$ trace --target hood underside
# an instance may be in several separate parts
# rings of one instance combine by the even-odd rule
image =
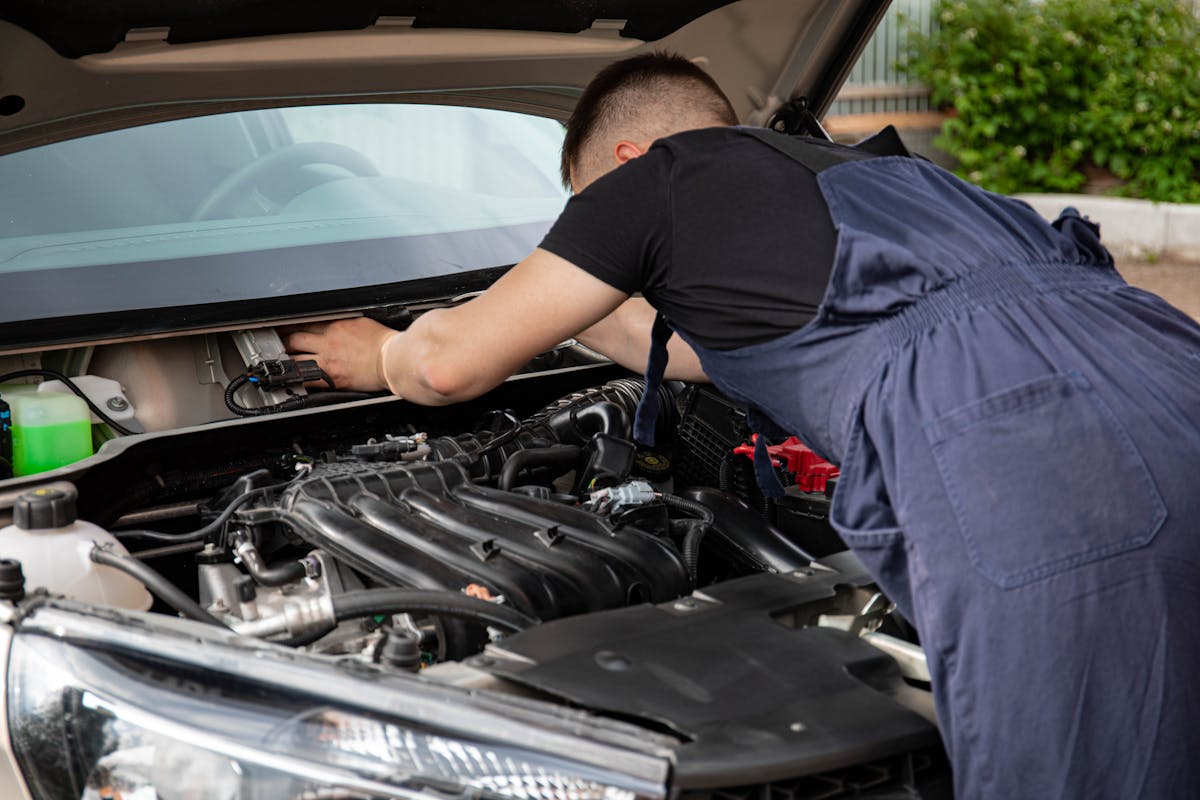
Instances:
[[[650,3],[628,0],[524,0],[500,3],[489,1],[287,0],[111,0],[99,4],[68,0],[13,0],[0,5],[0,154],[116,128],[242,108],[347,99],[395,101],[415,92],[455,93],[455,102],[566,118],[582,86],[606,63],[642,50],[662,47],[701,61],[730,96],[743,121],[760,125],[784,100],[804,95],[819,112],[828,104],[888,4],[886,0],[666,0]]]
[[[534,123],[567,119],[583,87],[604,65],[633,54],[661,48],[699,61],[727,93],[743,123],[763,124],[785,101],[802,95],[818,115],[826,108],[888,5],[888,0],[547,0],[446,2],[227,0],[141,0],[8,0],[0,4],[0,157],[9,192],[0,219],[0,272],[10,275],[10,292],[0,306],[0,348],[9,352],[261,323],[270,319],[352,312],[373,305],[428,301],[482,288],[456,280],[446,295],[430,279],[454,272],[468,275],[512,264],[536,245],[540,233],[562,206],[561,188],[529,188],[557,169],[531,168],[524,185],[500,174],[552,149],[539,134],[490,136],[478,119],[458,135],[430,138],[438,127],[395,110],[428,107],[509,112]],[[339,106],[359,138],[344,143],[321,114],[324,106]],[[348,147],[371,150],[366,172],[336,166]],[[106,149],[88,136],[124,130],[131,134]],[[454,182],[469,162],[476,192]],[[413,166],[425,162],[447,166],[436,173]],[[390,114],[383,128],[366,117]],[[294,139],[306,119],[316,127]],[[154,125],[188,119],[190,127]],[[399,243],[425,249],[401,253]]]
[[[398,18],[415,28],[473,28],[575,33],[591,28],[598,20],[621,20],[620,35],[646,41],[659,40],[694,19],[735,0],[658,0],[652,4],[635,0],[521,0],[498,3],[493,0],[458,0],[454,2],[431,2],[427,0],[375,0],[333,3],[319,0],[222,0],[218,2],[121,0],[82,5],[72,0],[44,0],[15,3],[0,15],[36,34],[63,56],[72,58],[110,51],[124,40],[130,30],[142,28],[169,28],[168,42],[172,44],[280,34],[362,29],[377,24],[381,18]]]

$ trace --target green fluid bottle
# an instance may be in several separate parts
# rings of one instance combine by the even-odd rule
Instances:
[[[40,473],[73,463],[93,454],[90,413],[84,401],[73,395],[50,392],[16,392],[4,396],[11,407],[12,421],[13,473],[18,476]]]

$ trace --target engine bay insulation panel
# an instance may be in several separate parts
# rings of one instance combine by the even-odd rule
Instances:
[[[775,780],[790,775],[809,774],[938,744],[936,728],[897,700],[904,693],[917,691],[905,683],[894,660],[849,633],[824,627],[787,627],[776,619],[779,614],[833,597],[841,576],[790,576],[759,574],[705,588],[703,594],[660,605],[643,605],[552,622],[503,640],[467,663],[588,709],[663,726],[690,739],[677,750],[675,781],[679,789],[700,789]]]

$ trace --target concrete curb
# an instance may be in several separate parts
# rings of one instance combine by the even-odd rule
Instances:
[[[1100,224],[1102,241],[1118,260],[1127,259],[1142,261],[1166,260],[1200,265],[1200,205],[1168,204],[1143,200],[1085,195],[1047,194],[1024,194],[1016,196],[1029,203],[1039,214],[1053,221],[1065,207],[1074,206],[1081,214]]]

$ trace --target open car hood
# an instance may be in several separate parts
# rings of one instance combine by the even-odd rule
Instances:
[[[455,103],[515,109],[564,119],[581,87],[608,61],[660,46],[700,59],[728,93],[743,121],[761,124],[784,100],[803,95],[819,113],[827,106],[887,6],[887,0],[668,0],[650,3],[627,0],[527,0],[499,3],[488,1],[324,0],[201,0],[76,2],[72,0],[12,0],[0,6],[0,153],[146,122],[319,98],[382,98],[410,92],[455,92]]]
[[[803,96],[818,115],[827,107],[889,3],[885,0],[525,0],[511,2],[370,0],[106,0],[10,0],[0,4],[0,157],[8,160],[8,198],[0,196],[0,270],[10,289],[0,300],[0,352],[251,325],[453,297],[486,287],[497,271],[527,255],[562,206],[556,164],[542,171],[542,205],[494,201],[513,184],[493,176],[488,190],[435,203],[430,190],[420,189],[427,224],[414,222],[411,180],[359,174],[354,197],[336,196],[338,184],[287,193],[287,214],[262,216],[229,210],[229,203],[250,193],[258,165],[212,132],[187,139],[190,151],[165,138],[152,146],[137,133],[119,152],[80,147],[64,157],[36,149],[124,129],[163,130],[162,122],[191,119],[190,125],[237,112],[270,117],[308,107],[370,103],[389,109],[455,105],[476,115],[510,111],[561,130],[546,120],[565,120],[592,75],[614,60],[658,48],[699,60],[730,96],[743,123],[762,124],[787,100]],[[515,156],[489,148],[487,131],[472,122],[457,163],[496,165]],[[274,121],[240,138],[260,152],[282,152]],[[384,147],[433,160],[442,140]],[[376,135],[420,128],[395,116]],[[326,147],[305,163],[339,161]],[[538,136],[513,134],[517,150]]]

